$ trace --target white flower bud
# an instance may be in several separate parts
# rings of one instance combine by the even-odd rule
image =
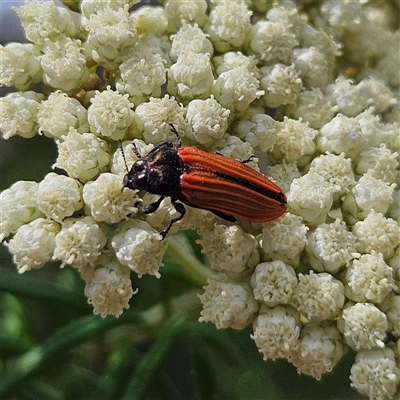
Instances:
[[[198,26],[197,24],[191,25],[186,22],[187,21],[182,21],[182,26],[176,34],[171,36],[172,45],[170,55],[171,59],[175,62],[177,61],[178,57],[187,52],[187,51],[191,51],[198,54],[204,54],[208,53],[212,57],[214,50],[213,46],[208,37],[209,35],[205,34]]]
[[[324,177],[311,171],[308,172],[308,173],[299,178],[293,180],[291,184],[289,193],[287,193],[287,200],[291,212],[300,216],[308,223],[315,226],[324,222],[327,214],[331,208],[333,203],[333,188],[326,182]]]
[[[208,285],[203,287],[204,293],[199,295],[203,308],[199,322],[212,322],[219,329],[231,327],[231,328],[240,330],[243,329],[252,322],[258,309],[258,305],[252,294],[251,287],[247,284],[242,284],[223,282],[217,282],[208,278]]]
[[[293,48],[298,44],[294,34],[290,32],[289,25],[279,22],[273,22],[262,20],[252,26],[251,32],[246,40],[248,50],[264,63],[268,65],[275,63],[289,64],[292,60],[293,56]]]
[[[41,66],[43,70],[43,82],[54,88],[59,89],[67,93],[76,93],[85,85],[89,78],[89,70],[86,65],[86,59],[83,53],[83,48],[80,41],[71,39],[67,37],[62,37],[55,41],[50,41],[48,38],[45,42],[44,53],[40,58]]]
[[[250,336],[254,341],[260,353],[263,353],[263,360],[282,358],[290,359],[297,346],[298,339],[300,334],[300,320],[298,312],[289,306],[277,306],[273,308],[262,306],[258,315],[253,322],[253,327],[254,333]]]
[[[165,11],[168,18],[169,30],[175,32],[181,27],[184,21],[195,23],[197,23],[201,28],[207,20],[206,12],[207,10],[207,2],[204,0],[198,0],[194,1],[190,0],[169,0],[165,2]]]
[[[93,305],[93,309],[94,314],[98,314],[103,318],[109,315],[120,316],[124,309],[129,309],[129,300],[137,291],[132,291],[132,283],[130,277],[130,269],[120,264],[110,252],[104,251],[97,260],[94,266],[86,266],[81,270],[81,274],[86,283],[84,293],[88,299],[88,303]]]
[[[211,66],[209,54],[195,53],[189,50],[179,56],[176,63],[171,66],[168,72],[168,84],[167,89],[169,94],[176,96],[177,99],[186,103],[195,98],[206,99],[209,95],[214,82],[214,78]]]
[[[346,297],[353,301],[377,303],[381,302],[395,287],[392,268],[384,262],[382,254],[372,251],[372,254],[364,254],[358,259],[354,260],[346,270],[343,276],[343,280],[345,284],[345,291]]]
[[[82,185],[76,180],[67,176],[59,175],[55,173],[48,173],[45,177],[39,184],[37,192],[37,200],[38,208],[48,217],[60,223],[65,217],[69,217],[76,211],[82,208],[83,204],[82,199]]]
[[[40,49],[36,46],[32,44],[9,43],[4,46],[0,45],[0,86],[13,86],[22,91],[28,90],[32,85],[41,81],[43,71],[42,71],[38,57],[40,54]]]
[[[80,133],[87,132],[89,127],[87,121],[87,110],[83,107],[79,101],[74,98],[69,97],[67,94],[60,91],[52,92],[49,97],[41,103],[38,113],[39,133],[43,134],[48,137],[58,139],[62,139],[62,135],[67,135],[70,127],[74,128]]]
[[[71,15],[67,8],[61,7],[57,7],[53,1],[44,2],[36,0],[33,0],[20,7],[12,7],[20,19],[25,32],[26,38],[37,45],[43,45],[46,39],[56,40],[63,35],[70,37],[74,37],[76,33],[76,29],[71,17]]]
[[[334,278],[331,274],[325,273],[316,274],[311,270],[308,275],[298,274],[299,282],[295,289],[293,298],[297,306],[296,308],[310,320],[331,320],[338,316],[340,313],[345,301],[344,290],[343,283]]]
[[[47,220],[42,218],[38,218],[30,223],[22,226],[19,228],[13,238],[6,244],[10,252],[13,256],[13,260],[21,274],[32,269],[38,269],[42,267],[51,260],[55,247],[55,237],[60,229],[59,225],[55,222]]]
[[[204,252],[209,260],[212,267],[218,271],[225,272],[229,277],[234,278],[238,276],[247,269],[253,269],[259,261],[258,243],[252,235],[244,232],[239,226],[228,226],[221,224],[215,223],[213,229],[204,231],[201,239],[197,241],[203,248],[202,252]]]
[[[87,44],[91,50],[93,59],[105,68],[111,70],[115,70],[122,61],[127,52],[137,43],[137,34],[134,28],[134,20],[129,16],[128,9],[128,4],[123,7],[115,10],[110,7],[105,8],[97,14],[92,14],[85,24],[85,28],[89,33],[87,39]]]
[[[96,91],[96,95],[91,100],[91,105],[88,110],[88,120],[91,132],[101,137],[105,137],[114,140],[119,140],[124,138],[133,121],[134,116],[133,105],[128,98],[128,94],[123,95],[115,91],[111,90],[111,86],[107,86],[107,90],[101,91]]]
[[[386,260],[392,258],[394,251],[400,244],[400,228],[397,222],[390,218],[386,218],[382,213],[378,213],[372,209],[365,219],[356,223],[353,227],[352,230],[357,239],[357,250],[362,253],[370,253],[374,251],[381,253]]]
[[[388,324],[387,317],[375,305],[368,303],[356,303],[345,308],[342,313],[337,322],[337,326],[344,336],[348,345],[354,350],[377,348],[384,348],[384,341]]]
[[[355,362],[351,368],[351,372],[350,376],[351,384],[358,392],[372,399],[392,399],[398,389],[400,378],[400,371],[396,363],[396,358],[392,349],[386,347],[382,349],[360,350],[356,355]]]
[[[251,30],[250,17],[252,13],[244,2],[222,2],[212,9],[209,18],[209,25],[207,25],[206,30],[217,52],[224,53],[232,49],[239,48],[244,44],[246,37]]]
[[[91,215],[95,221],[99,222],[103,221],[110,224],[117,223],[123,219],[127,218],[128,214],[136,213],[137,209],[134,205],[137,197],[134,190],[127,190],[121,191],[122,185],[122,181],[119,176],[109,173],[102,173],[96,180],[85,184],[83,190],[83,199],[85,203],[85,209],[86,213]]]
[[[119,225],[119,226],[110,242],[118,260],[121,264],[127,266],[133,271],[138,274],[139,278],[146,273],[160,278],[159,268],[162,266],[162,258],[165,252],[167,245],[167,241],[161,241],[161,237],[147,222],[131,219]]]
[[[280,260],[296,268],[300,260],[299,255],[303,249],[307,242],[306,234],[309,228],[303,224],[301,217],[288,212],[281,217],[263,224],[263,236],[261,240],[261,245],[267,257]]]
[[[168,26],[168,17],[164,8],[160,6],[150,5],[142,5],[138,8],[130,13],[130,18],[133,19],[135,29],[140,36],[141,41],[144,36],[153,36],[162,37],[166,33]],[[140,2],[140,0],[135,0],[136,3]],[[113,3],[113,0],[109,3]]]
[[[234,112],[239,113],[243,112],[246,110],[250,103],[264,94],[264,90],[259,90],[259,80],[255,78],[254,73],[249,71],[246,64],[244,64],[231,70],[221,73],[215,82],[212,91],[216,100],[224,107]]]
[[[75,129],[71,128],[67,136],[65,137],[63,142],[57,142],[59,155],[54,166],[65,170],[70,177],[86,182],[92,179],[105,170],[108,166],[110,158],[108,151],[108,144],[94,135],[90,133],[79,134]]]
[[[347,348],[338,329],[328,321],[324,321],[320,323],[314,323],[306,325],[301,331],[300,338],[296,351],[292,354],[291,361],[297,369],[297,372],[313,376],[317,380],[321,379],[322,374],[330,372],[340,359],[346,353]]]
[[[294,269],[290,266],[279,260],[276,260],[271,262],[264,262],[257,265],[251,277],[250,283],[253,289],[254,298],[264,303],[269,307],[273,307],[279,304],[286,304],[290,303],[295,288],[297,284],[297,279]]]
[[[187,111],[186,118],[189,124],[192,128],[192,131],[188,131],[187,137],[205,146],[209,146],[214,142],[223,137],[228,127],[228,119],[230,111],[221,106],[214,98],[212,94],[210,98],[203,100],[197,99],[190,101],[187,107]]]
[[[325,271],[334,274],[342,267],[349,264],[351,260],[361,255],[356,252],[356,237],[348,230],[344,221],[337,219],[334,222],[329,224],[325,223],[318,225],[313,231],[308,234],[308,242],[306,246],[306,250],[311,267],[320,272]]]
[[[56,244],[55,250],[52,259],[61,261],[61,268],[67,264],[71,265],[79,270],[87,265],[93,265],[101,254],[101,251],[106,244],[107,239],[100,226],[95,222],[91,216],[87,216],[82,218],[69,218],[63,221],[61,230],[57,235],[55,240]]]
[[[19,227],[36,219],[45,215],[37,207],[37,195],[38,183],[29,181],[18,181],[9,188],[1,192],[0,197],[0,242],[1,242],[12,233],[15,233]]]
[[[160,55],[153,52],[146,46],[140,45],[136,45],[134,49],[119,67],[120,75],[116,82],[116,89],[123,94],[127,93],[131,102],[137,105],[145,101],[148,101],[150,97],[159,97],[161,94],[161,87],[166,81],[166,70],[165,66],[166,62]]]
[[[309,124],[304,122],[300,119],[299,121],[285,117],[283,121],[277,123],[277,133],[275,145],[271,155],[276,160],[297,161],[299,166],[305,165],[309,162],[310,156],[315,150],[314,138],[316,137],[318,132],[307,125]]]
[[[158,143],[162,141],[167,141],[176,142],[176,137],[172,131],[169,122],[173,123],[175,128],[180,134],[184,135],[188,128],[185,118],[185,110],[182,105],[177,102],[174,97],[170,97],[166,95],[162,98],[152,98],[147,102],[139,104],[135,111],[135,123],[138,129],[143,135],[143,139],[148,143]]]
[[[294,103],[303,86],[299,74],[295,69],[293,65],[287,66],[279,63],[273,64],[275,65],[262,67],[260,71],[262,75],[260,82],[261,89],[265,90],[265,94],[262,98],[262,103],[271,108],[276,108],[279,106]]]
[[[0,97],[0,130],[2,133],[4,139],[8,139],[13,136],[19,135],[25,138],[33,138],[37,133],[37,115],[40,105],[40,101],[46,97],[42,94],[31,91],[21,93],[10,93],[4,97]]]

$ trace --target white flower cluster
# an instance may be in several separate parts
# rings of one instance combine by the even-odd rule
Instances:
[[[348,348],[358,351],[350,376],[352,386],[372,399],[391,399],[399,393],[400,325],[400,213],[399,168],[400,126],[399,31],[393,31],[389,6],[381,7],[380,2],[326,1],[311,4],[306,19],[289,0],[273,2],[167,0],[162,7],[142,7],[130,13],[131,0],[81,1],[81,21],[74,22],[69,12],[50,1],[29,0],[16,10],[30,43],[0,46],[0,85],[13,86],[19,90],[0,99],[0,129],[5,140],[17,135],[28,139],[40,133],[56,141],[59,155],[54,165],[66,174],[49,173],[40,183],[20,181],[1,193],[0,241],[8,238],[7,244],[20,273],[42,267],[53,259],[77,268],[86,284],[85,293],[99,316],[122,314],[134,292],[128,274],[159,276],[167,244],[159,234],[177,214],[168,199],[161,202],[158,212],[148,216],[140,212],[139,202],[150,203],[158,198],[147,193],[142,200],[134,190],[121,190],[126,167],[117,143],[121,139],[128,166],[163,141],[177,142],[169,124],[173,124],[185,143],[245,161],[255,168],[254,153],[267,165],[266,174],[287,193],[288,212],[276,220],[261,224],[245,222],[228,223],[202,210],[188,208],[185,217],[173,226],[170,235],[185,229],[197,229],[201,236],[199,242],[219,280],[210,279],[199,297],[203,306],[200,319],[224,328],[242,329],[252,324],[252,339],[265,359],[286,358],[301,372],[319,379],[336,365]],[[42,94],[29,90],[37,82],[46,85]]]

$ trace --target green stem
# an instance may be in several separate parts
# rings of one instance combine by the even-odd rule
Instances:
[[[219,275],[213,272],[202,264],[188,249],[186,245],[182,245],[181,240],[175,236],[173,236],[168,239],[168,247],[166,253],[168,255],[178,264],[182,267],[182,269],[192,277],[194,281],[202,285],[206,284],[208,278],[219,280]]]

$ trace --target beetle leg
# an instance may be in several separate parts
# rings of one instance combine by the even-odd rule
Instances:
[[[167,228],[162,232],[161,231],[162,240],[164,239],[174,223],[179,221],[183,218],[186,213],[186,210],[183,204],[179,203],[178,204],[175,200],[171,199],[171,204],[175,207],[176,211],[180,213],[180,216],[177,217],[172,219],[171,220]]]
[[[158,209],[160,205],[160,204],[164,198],[164,196],[161,196],[159,199],[154,202],[150,204],[143,210],[141,211],[145,214],[149,214],[152,213]]]
[[[251,155],[248,159],[241,161],[243,164],[246,164],[254,160],[256,157],[255,155]]]

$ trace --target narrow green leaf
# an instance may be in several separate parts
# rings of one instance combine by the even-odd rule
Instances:
[[[155,342],[146,355],[144,356],[139,364],[127,391],[122,399],[129,400],[144,399],[151,384],[154,383],[154,380],[173,345],[178,336],[183,330],[185,322],[184,318],[180,316],[173,316],[167,321],[165,325],[159,333]]]

